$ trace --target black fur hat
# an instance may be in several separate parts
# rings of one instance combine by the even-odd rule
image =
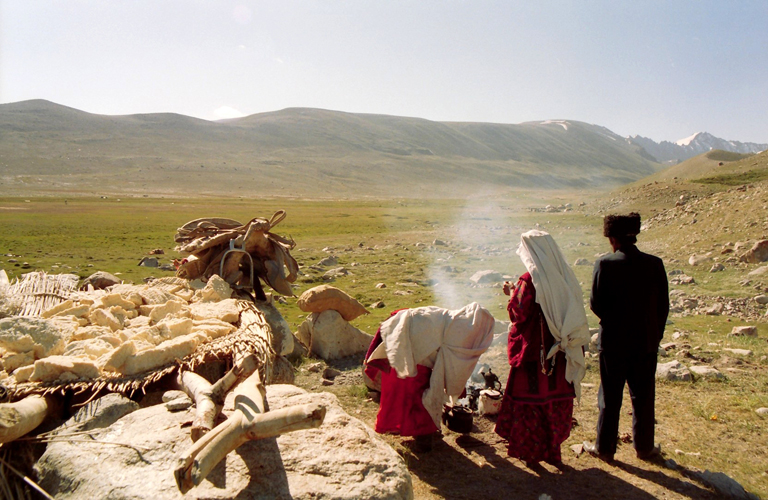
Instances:
[[[605,237],[614,237],[635,236],[640,233],[641,222],[641,218],[639,214],[634,212],[626,215],[608,215],[604,218],[603,233]]]

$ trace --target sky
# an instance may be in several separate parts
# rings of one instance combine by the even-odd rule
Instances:
[[[510,123],[555,119],[576,120],[603,126],[622,136],[638,135],[672,142],[702,130],[731,141],[768,143],[768,2],[764,0],[532,0],[326,0],[239,1],[235,0],[0,0],[0,103],[44,99],[92,113],[113,115],[170,112],[211,120],[250,115],[294,106],[424,118],[429,120]]]

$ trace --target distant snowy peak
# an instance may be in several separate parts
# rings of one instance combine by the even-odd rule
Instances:
[[[692,142],[701,134],[703,134],[701,132],[697,132],[692,135],[686,138],[677,141],[674,143],[680,146],[688,146]]]
[[[707,152],[714,149],[740,153],[756,153],[768,149],[768,144],[746,143],[721,139],[706,132],[698,132],[688,137],[674,142],[664,141],[657,143],[651,139],[639,136],[634,136],[627,138],[628,142],[642,147],[659,162],[678,162]]]

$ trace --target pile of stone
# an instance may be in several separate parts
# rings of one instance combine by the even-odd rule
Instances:
[[[675,316],[706,315],[714,316],[725,315],[749,321],[765,318],[767,298],[763,293],[752,298],[735,298],[720,296],[708,296],[687,294],[684,290],[676,289],[670,292],[670,312]]]
[[[240,311],[229,284],[215,274],[205,283],[199,280],[190,281],[178,278],[161,278],[142,285],[118,284],[101,291],[94,289],[72,292],[67,299],[43,311],[39,317],[12,316],[0,320],[0,383],[10,387],[25,383],[69,383],[107,377],[131,376],[143,373],[191,355],[199,346],[237,330],[240,319]],[[285,348],[293,348],[287,341]]]
[[[569,212],[573,210],[573,206],[571,203],[567,203],[556,206],[547,204],[545,207],[536,207],[528,209],[532,212],[554,213],[561,212]],[[584,206],[585,204],[583,203],[578,206]]]

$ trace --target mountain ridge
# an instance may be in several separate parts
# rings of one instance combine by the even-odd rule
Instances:
[[[34,192],[109,192],[133,194],[342,197],[347,196],[464,196],[479,192],[502,192],[517,189],[616,186],[636,180],[662,169],[645,150],[601,126],[570,120],[551,120],[518,124],[500,124],[469,122],[436,122],[420,118],[334,111],[311,108],[292,108],[214,122],[172,113],[121,115],[96,115],[41,99],[0,105],[0,193],[11,194]]]
[[[757,153],[768,149],[768,144],[734,141],[722,139],[705,132],[698,132],[688,137],[674,142],[668,141],[655,142],[651,139],[637,135],[628,137],[626,141],[644,148],[656,160],[663,163],[678,163],[689,159],[712,150],[720,150],[744,154]]]

